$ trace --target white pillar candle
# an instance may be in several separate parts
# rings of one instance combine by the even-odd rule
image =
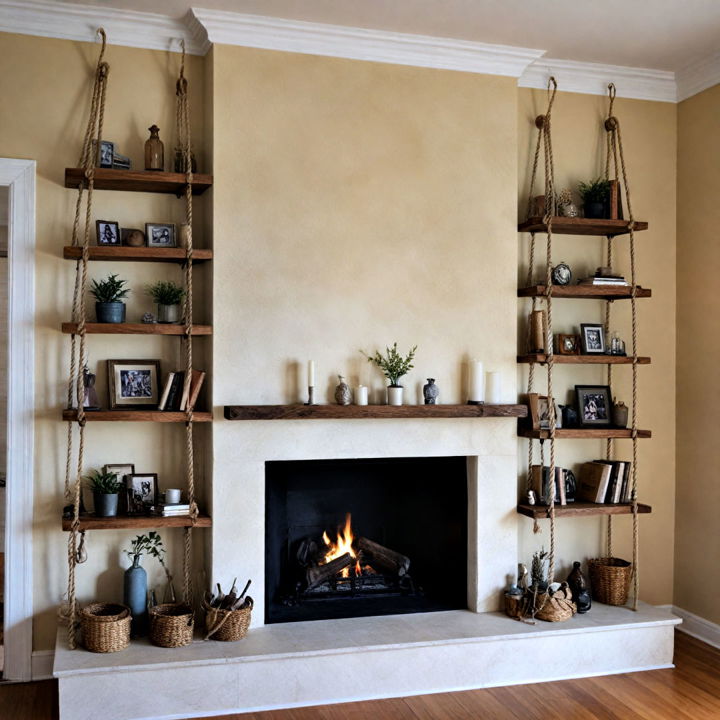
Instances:
[[[308,387],[315,387],[315,363],[312,359],[308,363]]]
[[[368,386],[360,385],[356,387],[354,392],[355,404],[360,406],[364,406],[368,405]]]
[[[486,373],[486,402],[489,404],[502,404],[502,378],[500,372],[493,371]]]
[[[472,402],[483,402],[485,394],[485,379],[483,371],[483,362],[476,360],[471,360],[469,370],[469,379],[468,400]]]

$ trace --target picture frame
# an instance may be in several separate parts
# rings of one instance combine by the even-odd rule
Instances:
[[[575,387],[578,416],[580,427],[611,427],[612,396],[610,387],[606,385],[576,385]]]
[[[605,338],[605,330],[602,324],[583,323],[581,326],[581,346],[582,354],[591,354],[598,355],[606,353]]]
[[[145,514],[149,511],[151,507],[157,503],[159,498],[158,485],[158,477],[157,473],[134,473],[126,476],[126,492],[128,504],[128,514],[133,515]]]
[[[549,409],[549,404],[548,397],[540,395],[537,393],[528,393],[528,401],[529,413],[533,430],[550,430]],[[556,429],[562,428],[561,416],[558,411],[557,404],[555,406]]]
[[[100,220],[96,220],[96,241],[98,246],[121,246],[121,236],[119,223],[115,221]]]
[[[101,140],[98,147],[97,158],[97,167],[102,168],[112,168],[115,154],[115,143],[111,141]]]
[[[558,334],[555,336],[556,340],[556,347],[555,352],[559,355],[578,355],[580,352],[580,336],[576,334]]]
[[[156,360],[107,360],[110,408],[139,408],[158,405],[159,394],[160,361]]]
[[[145,229],[146,243],[148,247],[164,248],[162,247],[173,248],[177,246],[176,235],[176,228],[175,224],[169,223],[145,223]]]

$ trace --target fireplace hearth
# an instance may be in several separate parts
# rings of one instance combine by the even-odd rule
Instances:
[[[466,457],[268,462],[266,468],[266,623],[459,609],[467,607],[467,480]]]

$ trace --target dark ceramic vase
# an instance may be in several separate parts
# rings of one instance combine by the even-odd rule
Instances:
[[[118,493],[107,493],[93,492],[95,512],[95,515],[99,517],[113,517],[117,515],[118,501]]]
[[[567,577],[567,581],[573,596],[573,600],[576,604],[578,613],[582,614],[590,610],[591,606],[591,598],[584,575],[581,569],[581,564],[578,560],[573,563],[573,569]]]
[[[584,211],[584,217],[594,219],[604,219],[607,215],[605,202],[586,202],[583,207]]]
[[[143,634],[146,625],[147,617],[147,575],[145,569],[139,565],[139,556],[136,556],[132,566],[125,571],[124,576],[124,598],[123,602],[131,609],[132,617],[132,631],[134,635],[138,635]]]
[[[437,398],[439,394],[439,390],[435,383],[435,378],[427,378],[428,382],[423,386],[424,403],[427,405],[436,404]]]
[[[125,321],[126,313],[126,305],[121,302],[96,302],[96,315],[98,323],[122,323]]]

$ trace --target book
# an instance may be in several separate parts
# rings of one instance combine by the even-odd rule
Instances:
[[[163,390],[161,394],[159,403],[158,408],[160,411],[164,410],[167,403],[167,401],[175,374],[174,372],[169,372]]]
[[[180,407],[184,377],[184,372],[179,371],[174,373],[173,379],[165,405],[163,410],[170,411],[178,411]]]
[[[578,285],[587,285],[602,286],[609,285],[616,286],[614,285],[626,286],[630,284],[622,277],[588,277],[578,281]]]
[[[567,505],[565,475],[565,469],[556,466],[555,471],[555,485],[556,501],[559,501],[559,505]]]
[[[625,461],[609,460],[600,459],[593,462],[606,464],[610,466],[612,470],[604,503],[619,503],[622,495],[622,485]]]
[[[199,371],[193,369],[189,385],[184,384],[182,398],[180,406],[180,410],[183,411],[194,408],[194,406],[205,378],[206,374],[204,371]]]
[[[533,465],[531,471],[531,487],[535,494],[537,503],[541,505],[550,505],[551,488],[549,478],[550,468],[546,466]],[[555,504],[567,505],[565,482],[565,469],[556,466],[555,471],[555,484],[554,488],[555,496]]]
[[[612,466],[608,464],[597,462],[587,462],[582,465],[580,469],[578,481],[577,500],[601,504],[603,503],[607,493],[608,485],[612,470]]]
[[[632,462],[626,462],[622,484],[621,502],[626,503],[631,502],[632,488],[632,483],[631,472]]]

